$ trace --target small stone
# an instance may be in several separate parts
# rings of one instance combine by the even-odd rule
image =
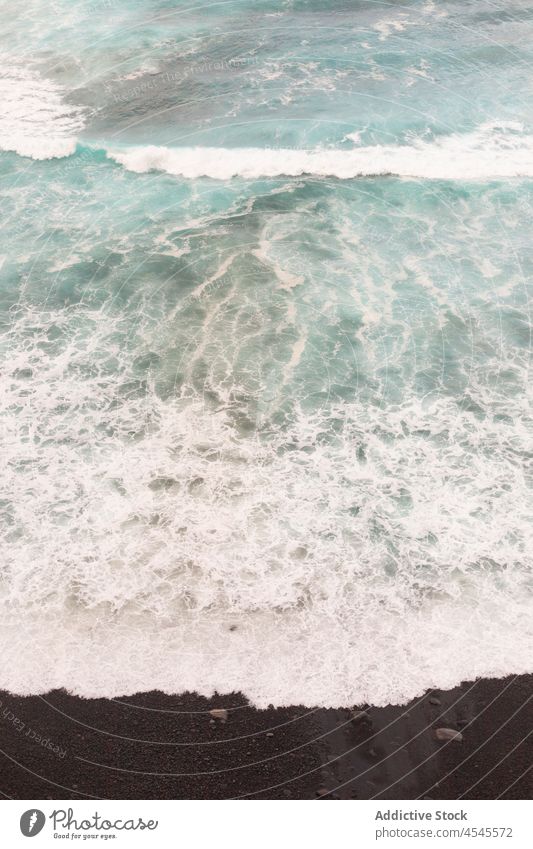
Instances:
[[[429,699],[429,703],[432,705],[439,706],[441,705],[441,700],[436,697],[432,697]]]
[[[270,738],[274,737],[274,733],[272,732],[267,732],[265,736]]]
[[[359,711],[352,712],[351,721],[356,724],[364,720],[368,720],[369,716],[367,712],[363,710]]]
[[[216,725],[216,721],[213,719],[211,719],[209,723],[211,726],[215,726]]]
[[[438,741],[454,741],[461,742],[463,739],[463,735],[458,731],[453,729],[447,728],[440,728],[435,730],[435,735]]]
[[[373,748],[370,748],[369,751],[369,756],[373,758],[377,758],[379,756],[377,751]]]
[[[466,719],[460,719],[456,722],[459,727],[463,727],[469,724],[470,720]]]
[[[228,711],[225,709],[213,709],[208,712],[215,720],[219,720],[223,723],[227,722],[228,715]]]
[[[321,788],[316,791],[316,795],[319,797],[323,797],[328,795],[331,791],[327,788]]]

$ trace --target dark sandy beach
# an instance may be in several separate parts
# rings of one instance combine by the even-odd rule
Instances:
[[[494,680],[478,680],[445,692],[433,691],[403,707],[372,708],[361,704],[341,711],[295,707],[264,710],[252,709],[240,695],[222,696],[208,700],[193,694],[170,696],[155,692],[114,700],[84,700],[57,690],[43,697],[17,697],[0,692],[2,768],[0,789],[4,797],[22,799],[130,798],[397,799],[513,799],[533,797],[532,693],[533,675]],[[438,742],[434,730],[443,727],[458,730],[463,736],[461,741]],[[209,710],[227,709],[227,719],[211,717]],[[353,719],[353,711],[366,712]]]

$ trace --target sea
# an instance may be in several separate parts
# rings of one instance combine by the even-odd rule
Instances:
[[[116,697],[141,691],[242,693],[254,705],[340,706],[402,704],[431,688],[448,688],[467,680],[533,672],[532,519],[530,382],[533,174],[533,0],[136,0],[0,0],[0,265],[0,638],[2,649],[0,688],[19,694],[43,694],[60,687],[84,697]]]

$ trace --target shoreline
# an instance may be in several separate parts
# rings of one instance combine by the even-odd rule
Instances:
[[[206,699],[195,694],[167,695],[159,692],[143,693],[121,699],[83,699],[58,690],[43,696],[19,697],[0,691],[0,734],[3,765],[0,789],[4,798],[29,799],[181,799],[257,798],[262,799],[529,799],[533,797],[532,674],[498,679],[478,679],[447,691],[432,690],[407,705],[381,708],[359,705],[345,709],[311,709],[300,706],[255,710],[238,693]],[[461,733],[462,740],[437,741],[435,729],[444,727]]]

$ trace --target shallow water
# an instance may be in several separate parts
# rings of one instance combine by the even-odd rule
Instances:
[[[525,3],[221,3],[201,9],[179,2],[66,2],[31,2],[9,15],[2,39],[0,90],[6,107],[0,125],[3,220],[0,313],[3,486],[0,505],[3,542],[0,631],[6,648],[0,687],[27,694],[62,687],[86,696],[113,696],[145,690],[244,692],[256,705],[402,703],[429,687],[450,688],[464,679],[532,671],[530,502],[525,471],[531,456],[529,388],[533,128],[529,64],[533,7]]]

